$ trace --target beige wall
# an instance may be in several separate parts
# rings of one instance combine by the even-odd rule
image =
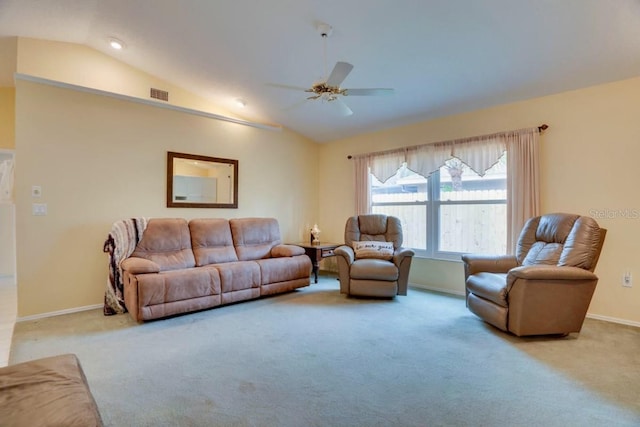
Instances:
[[[0,37],[0,148],[14,149],[15,145],[15,99],[14,74],[16,70],[17,54],[17,37]]]
[[[640,178],[640,119],[640,78],[636,78],[439,119],[333,142],[322,146],[320,152],[320,226],[328,240],[341,241],[345,219],[354,213],[353,164],[345,156],[355,154],[540,125],[546,122],[550,127],[541,138],[542,190],[542,212],[564,211],[594,216],[609,232],[596,272],[601,277],[588,313],[592,315],[640,325],[640,194],[636,188]],[[464,292],[462,263],[416,258],[409,279],[413,283],[460,294]],[[639,281],[631,288],[622,288],[621,277],[629,269]],[[626,211],[632,218],[622,216]]]
[[[99,303],[106,278],[106,256],[99,251],[112,221],[128,216],[230,216],[273,215],[280,220],[285,240],[305,239],[312,224],[318,222],[324,241],[342,241],[345,218],[353,213],[353,165],[346,155],[546,124],[551,125],[541,140],[543,211],[566,211],[602,216],[598,220],[609,232],[597,272],[601,278],[589,311],[593,315],[640,324],[638,285],[630,289],[620,286],[623,271],[640,272],[637,262],[640,218],[624,218],[620,212],[639,213],[640,205],[635,186],[640,173],[635,163],[639,153],[640,79],[633,79],[439,119],[347,139],[319,146],[288,131],[271,132],[39,84],[20,81],[15,92],[15,145],[18,164],[16,180],[18,251],[19,316],[26,316]],[[149,85],[170,90],[174,104],[221,114],[227,113],[203,100],[86,47],[21,38],[15,55],[15,41],[0,45],[0,51],[17,57],[17,72],[147,99]],[[236,210],[165,209],[165,163],[168,150],[240,159],[240,208]],[[463,293],[462,265],[457,262],[415,259],[410,282],[450,292]],[[49,204],[48,217],[31,216],[30,185],[43,185],[42,202]]]
[[[17,54],[17,37],[0,37],[0,87],[13,87],[14,83],[14,74],[16,70]]]
[[[169,92],[169,102],[158,102],[232,117],[238,117],[227,110],[211,104],[204,99],[173,84],[131,67],[120,61],[88,47],[77,44],[27,38],[17,38],[17,60],[16,69],[18,73],[115,93],[149,100],[151,87]]]
[[[0,148],[13,149],[15,146],[15,87],[0,87]]]
[[[102,303],[107,275],[107,255],[102,252],[102,246],[113,222],[119,219],[136,216],[159,217],[220,217],[269,216],[278,218],[284,241],[297,241],[306,236],[306,231],[316,218],[318,183],[316,162],[318,145],[291,132],[263,130],[162,109],[107,97],[19,80],[16,84],[16,153],[18,161],[16,172],[18,315],[22,317]],[[185,152],[239,160],[239,209],[190,209],[165,207],[166,163],[167,151]],[[32,202],[47,203],[48,216],[32,216],[31,211]],[[42,197],[36,200],[31,197],[31,185],[42,185]]]
[[[22,317],[99,304],[106,284],[107,259],[101,246],[115,220],[134,216],[161,217],[219,217],[270,216],[278,218],[284,241],[297,241],[305,235],[317,212],[317,145],[293,132],[264,130],[158,108],[104,96],[19,80],[14,91],[15,106],[8,102],[15,113],[17,252],[18,315]],[[170,92],[170,104],[217,114],[233,115],[195,95],[84,46],[34,39],[16,38],[0,46],[0,54],[13,56],[17,73],[144,99],[149,99],[149,87],[156,87]],[[166,151],[184,152],[239,160],[239,209],[206,209],[166,208]],[[48,216],[32,216],[32,203],[47,203]],[[42,198],[31,199],[32,185],[42,185]]]

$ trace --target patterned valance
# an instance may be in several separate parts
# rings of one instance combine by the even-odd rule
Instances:
[[[429,177],[432,173],[438,170],[449,159],[454,157],[459,159],[481,176],[497,162],[507,149],[510,141],[516,140],[523,135],[538,134],[539,128],[530,128],[487,135],[400,148],[387,151],[355,155],[356,160],[364,161],[368,166],[371,172],[379,181],[384,182],[394,175],[405,161],[409,169],[425,177]]]

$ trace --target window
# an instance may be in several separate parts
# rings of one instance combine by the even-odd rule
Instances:
[[[440,258],[459,259],[459,254],[468,252],[501,254],[506,253],[507,232],[506,183],[506,153],[481,177],[457,158],[451,158],[438,170],[426,178],[408,169],[405,162],[395,174],[383,184],[371,174],[371,212],[397,216],[403,224],[404,247],[414,248],[419,255]]]

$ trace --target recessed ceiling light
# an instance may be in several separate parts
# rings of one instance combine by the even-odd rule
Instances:
[[[109,41],[110,46],[114,49],[117,50],[122,50],[124,47],[124,43],[121,41],[115,38],[110,38]]]
[[[244,99],[238,98],[234,100],[236,101],[235,102],[238,107],[242,108],[246,107],[247,103]]]

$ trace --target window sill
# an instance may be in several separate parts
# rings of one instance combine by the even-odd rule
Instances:
[[[464,253],[457,253],[449,255],[430,255],[416,252],[413,258],[416,258],[437,261],[444,261],[460,263],[462,262],[461,257]]]

